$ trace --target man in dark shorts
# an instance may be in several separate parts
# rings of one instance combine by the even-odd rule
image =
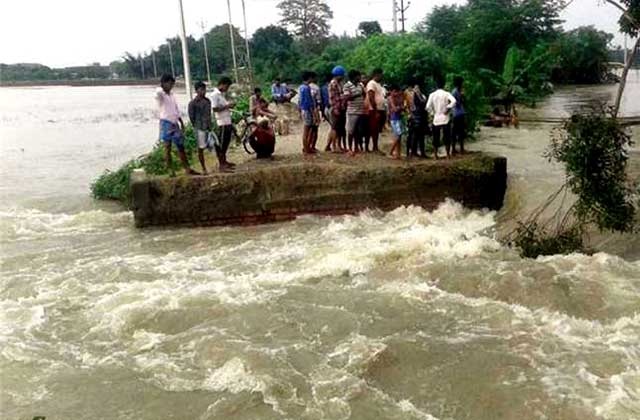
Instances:
[[[216,117],[216,121],[219,129],[219,144],[216,145],[216,151],[219,163],[219,170],[222,172],[229,172],[236,166],[232,163],[227,161],[227,153],[231,140],[233,132],[233,128],[231,116],[231,111],[235,106],[235,102],[227,100],[226,95],[232,83],[231,79],[227,77],[222,77],[219,81],[218,86],[213,92],[211,99],[212,107]]]
[[[369,113],[369,126],[372,142],[373,152],[377,153],[381,153],[379,149],[379,137],[386,122],[385,95],[385,91],[381,84],[383,77],[383,70],[377,67],[372,74],[372,78],[368,83],[366,87],[368,104],[370,108]]]
[[[451,95],[456,99],[456,104],[453,109],[452,143],[451,150],[452,154],[456,154],[455,146],[457,142],[459,145],[461,155],[465,153],[464,146],[464,141],[466,137],[466,111],[464,107],[464,96],[463,87],[464,79],[460,76],[456,76],[454,79],[454,88]]]
[[[331,131],[329,135],[329,140],[325,151],[344,152],[343,143],[346,147],[346,103],[343,99],[344,78],[346,74],[344,67],[340,66],[336,66],[332,72],[333,78],[328,86],[329,92],[329,104],[330,106],[328,116],[329,122],[331,126]]]

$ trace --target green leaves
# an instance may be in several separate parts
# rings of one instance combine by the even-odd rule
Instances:
[[[565,123],[563,130],[555,131],[548,156],[564,164],[569,188],[577,197],[575,209],[578,219],[586,223],[594,223],[600,230],[609,231],[630,232],[633,228],[638,203],[634,196],[638,191],[633,189],[627,178],[628,147],[632,144],[631,137],[619,124],[617,120],[602,113],[594,113],[587,115],[575,115]]]
[[[170,171],[167,169],[164,157],[164,145],[159,141],[149,154],[128,161],[115,171],[107,170],[96,179],[90,187],[93,198],[101,200],[114,200],[119,201],[128,206],[130,202],[130,183],[131,175],[135,169],[143,168],[148,175],[167,175]],[[185,131],[185,151],[188,156],[192,156],[197,149],[197,144],[192,126],[188,125]],[[179,171],[180,166],[179,159],[174,148],[172,148],[172,165],[171,172]]]

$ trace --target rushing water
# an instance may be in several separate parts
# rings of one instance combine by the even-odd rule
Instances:
[[[640,260],[637,238],[614,239],[626,244],[619,256],[605,253],[524,259],[495,240],[499,229],[562,181],[562,172],[539,157],[548,140],[548,126],[486,131],[475,147],[508,155],[511,178],[507,205],[501,213],[468,211],[450,201],[431,213],[415,207],[340,217],[303,217],[291,223],[244,228],[134,230],[131,215],[114,205],[94,202],[87,197],[88,184],[98,173],[148,149],[156,136],[148,87],[76,88],[0,89],[0,135],[3,160],[0,166],[0,233],[2,240],[0,291],[0,417],[24,420],[40,414],[50,419],[472,419],[640,419]],[[609,97],[613,87],[599,87],[581,91],[560,91],[534,112],[555,114],[594,98]],[[630,92],[638,92],[640,84],[635,73]],[[631,100],[624,107],[628,111],[639,104]]]

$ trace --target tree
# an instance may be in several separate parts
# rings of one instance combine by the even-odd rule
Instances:
[[[640,0],[603,0],[619,9],[622,13],[619,23],[621,31],[635,37],[640,33]],[[640,35],[636,41],[629,55],[624,67],[615,102],[613,112],[614,118],[618,115],[622,98],[626,84],[628,73],[634,62],[638,49],[640,49]]]
[[[425,19],[416,26],[415,30],[428,39],[430,39],[440,46],[446,48],[450,48],[455,44],[457,36],[466,25],[465,7],[455,5],[451,6],[436,6],[431,13],[426,16]]]
[[[558,67],[554,72],[554,80],[564,83],[600,83],[607,70],[608,52],[608,46],[613,37],[613,35],[597,30],[592,26],[580,27],[562,35],[558,41],[559,51],[559,60]]]
[[[367,38],[375,34],[382,33],[382,29],[378,21],[364,21],[359,23],[358,30],[360,35]]]
[[[387,35],[382,35],[370,38],[362,43],[350,52],[346,65],[350,68],[355,68],[364,72],[371,72],[375,66],[384,69],[386,81],[404,85],[413,79],[418,78],[423,81],[443,75],[446,70],[446,61],[444,52],[432,42],[424,40],[414,34],[404,34],[399,36]]]
[[[293,37],[286,29],[272,25],[256,30],[251,40],[251,46],[256,73],[262,75],[264,79],[269,80],[288,74],[297,70],[297,60],[299,55],[295,46]]]
[[[543,41],[553,41],[561,32],[559,15],[564,5],[564,0],[470,0],[465,10],[464,24],[459,26],[459,32],[455,37],[455,55],[459,63],[468,69],[483,68],[499,71],[508,50],[513,46],[527,51]]]
[[[330,28],[329,22],[333,17],[333,13],[324,0],[283,0],[277,5],[281,12],[282,18],[281,22],[284,26],[289,28],[295,36],[302,40],[305,45],[317,45],[319,41],[328,37]]]

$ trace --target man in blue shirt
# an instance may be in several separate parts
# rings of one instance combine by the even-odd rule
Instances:
[[[273,101],[278,104],[287,103],[291,102],[292,98],[296,95],[296,92],[291,90],[286,84],[282,83],[278,77],[274,82],[271,89]]]
[[[460,153],[464,155],[464,142],[466,135],[466,112],[464,108],[464,100],[463,87],[464,79],[458,75],[454,79],[454,89],[451,93],[456,100],[456,105],[454,106],[453,113],[452,148],[452,154],[456,153],[455,149],[456,141],[460,146]]]
[[[311,91],[310,84],[316,77],[315,72],[307,71],[302,74],[303,83],[300,87],[299,92],[299,107],[304,126],[302,141],[303,145],[303,151],[304,155],[310,155],[315,152],[311,149],[311,143],[314,131],[314,127],[320,122],[316,121],[317,105],[314,99]]]

